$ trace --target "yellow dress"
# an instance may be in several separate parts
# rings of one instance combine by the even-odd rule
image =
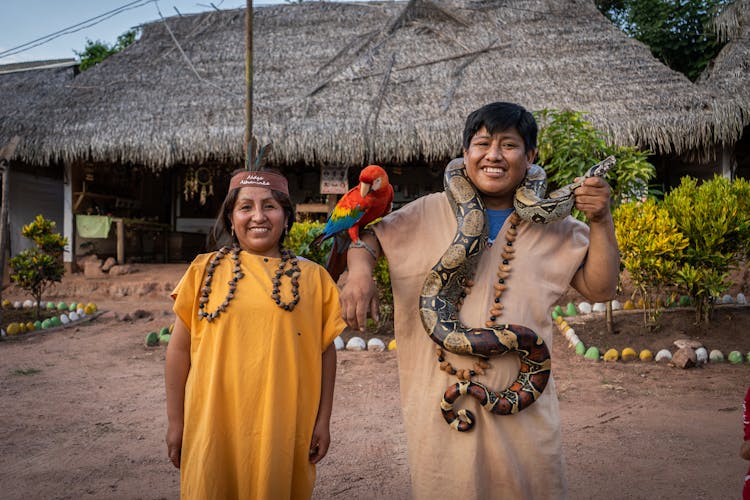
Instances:
[[[272,279],[281,259],[253,255],[243,251],[240,255],[243,277],[238,283],[235,295],[225,311],[211,323],[197,318],[199,296],[205,277],[205,270],[213,254],[198,255],[172,293],[175,312],[191,332],[191,364],[185,391],[183,442],[181,460],[181,497],[201,499],[266,499],[311,498],[315,479],[315,466],[309,463],[308,454],[320,397],[323,351],[345,327],[341,314],[337,288],[324,268],[311,261],[300,258],[299,302],[293,312],[282,311],[271,298]],[[232,255],[226,255],[215,270],[207,311],[214,311],[225,299],[233,272]],[[283,278],[280,297],[285,303],[291,300],[290,280]]]

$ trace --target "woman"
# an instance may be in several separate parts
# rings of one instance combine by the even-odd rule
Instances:
[[[175,325],[167,352],[165,373],[168,425],[166,440],[170,461],[181,470],[181,498],[311,498],[315,478],[315,464],[325,456],[330,442],[329,428],[336,368],[336,353],[332,341],[346,326],[341,318],[337,288],[322,266],[298,257],[281,245],[294,219],[286,178],[276,173],[243,171],[233,176],[214,231],[231,235],[232,247],[197,256],[173,292]]]

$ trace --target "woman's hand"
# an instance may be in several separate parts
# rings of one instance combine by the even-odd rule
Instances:
[[[319,419],[314,428],[309,453],[309,460],[311,464],[316,464],[326,455],[330,445],[330,435],[328,422],[324,422]]]
[[[183,424],[173,424],[169,423],[166,436],[166,441],[169,459],[176,468],[180,469],[181,449],[182,446]]]

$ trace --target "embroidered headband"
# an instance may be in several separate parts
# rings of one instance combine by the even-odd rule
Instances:
[[[257,186],[266,188],[284,193],[289,198],[288,182],[285,177],[277,173],[266,171],[243,171],[234,175],[231,179],[229,189],[230,191],[236,188]]]

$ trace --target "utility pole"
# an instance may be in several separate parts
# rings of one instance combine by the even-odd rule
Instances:
[[[255,147],[253,139],[253,122],[252,118],[253,98],[253,53],[252,49],[253,27],[253,4],[252,0],[247,0],[246,11],[246,111],[245,144],[246,148],[246,163],[245,170],[252,170],[252,165]]]

